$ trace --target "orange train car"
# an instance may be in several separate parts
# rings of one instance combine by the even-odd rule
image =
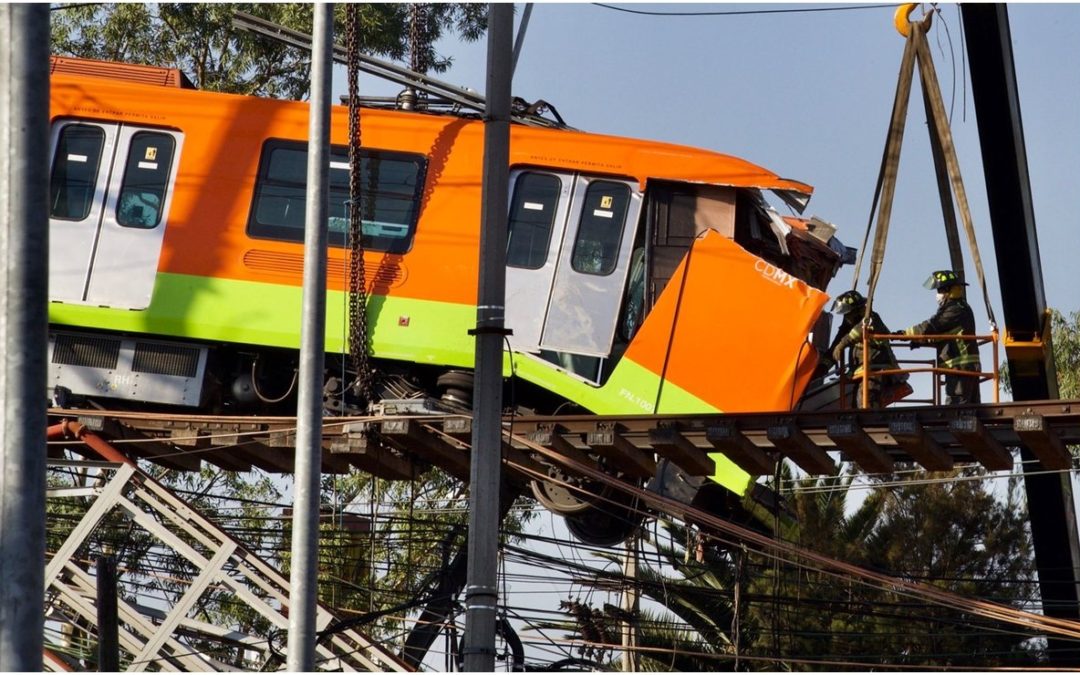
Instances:
[[[802,209],[813,190],[739,158],[679,145],[516,124],[511,129],[506,324],[512,331],[504,361],[518,405],[548,413],[568,403],[599,414],[790,410],[807,386],[818,356],[807,340],[822,318],[826,285],[842,264],[845,251],[825,222],[778,215],[769,200]],[[308,104],[200,91],[186,86],[176,73],[72,59],[56,59],[51,84],[50,295],[50,384],[75,396],[229,411],[265,407],[287,395],[294,377],[299,337],[308,119]],[[425,395],[468,405],[476,310],[483,122],[455,115],[366,108],[361,112],[361,202],[369,348],[383,396]],[[328,377],[347,385],[349,255],[347,107],[332,110],[327,329]],[[750,479],[718,454],[717,480],[741,493]],[[348,411],[348,387],[328,388],[328,406]]]

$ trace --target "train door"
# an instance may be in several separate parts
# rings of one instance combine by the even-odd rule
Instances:
[[[630,254],[641,201],[636,183],[623,180],[577,176],[541,339],[542,348],[553,351],[600,357],[606,357],[610,352],[630,264]]]
[[[52,133],[53,162],[50,181],[50,300],[129,309],[144,309],[150,305],[183,136],[176,131],[91,121],[63,120],[55,124]]]
[[[514,332],[510,339],[513,348],[524,351],[539,351],[551,291],[566,224],[574,182],[573,174],[536,170],[514,171],[510,176],[511,192],[507,254],[506,291],[506,324]]]
[[[636,183],[624,180],[530,170],[515,173],[509,221],[507,289],[507,321],[514,334],[511,344],[518,349],[533,351],[543,350],[604,358],[610,352],[630,263],[629,257],[641,202]]]

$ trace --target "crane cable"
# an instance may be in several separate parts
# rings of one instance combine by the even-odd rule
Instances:
[[[952,199],[954,193],[968,241],[991,327],[996,331],[996,321],[990,301],[969,206],[952,137],[926,35],[933,14],[929,14],[922,22],[911,22],[902,58],[893,109],[863,246],[855,265],[853,287],[857,285],[875,211],[878,218],[871,255],[864,323],[869,321],[873,307],[873,300],[883,261],[891,214],[915,62],[918,62],[923,85],[924,105],[931,123],[929,130],[951,261],[954,269],[963,274],[963,263]]]
[[[362,177],[361,152],[361,132],[358,87],[360,69],[359,6],[356,2],[346,5],[346,39],[348,95],[349,143],[349,198],[348,207],[349,241],[348,315],[349,321],[348,345],[351,364],[355,373],[352,388],[362,410],[374,399],[373,376],[369,359],[366,307],[367,301],[361,207],[362,193],[360,182]]]

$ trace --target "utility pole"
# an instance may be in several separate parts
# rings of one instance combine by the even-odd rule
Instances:
[[[505,258],[507,235],[508,185],[513,5],[508,3],[489,4],[484,157],[482,192],[481,231],[476,329],[470,332],[476,337],[474,412],[470,469],[470,494],[467,575],[465,594],[466,622],[463,653],[465,670],[475,672],[494,671],[497,586],[497,568],[502,437],[502,378],[503,342],[507,334],[505,328]]]
[[[636,613],[638,609],[637,572],[639,537],[635,534],[625,542],[624,583],[622,594],[622,607],[627,617],[622,628],[622,672],[638,672],[639,666]]]
[[[332,58],[333,4],[316,4],[314,9],[306,205],[305,222],[303,290],[295,471],[295,495],[291,557],[289,628],[287,647],[287,670],[295,672],[315,671],[315,648],[320,485],[321,480],[322,424],[325,342],[328,189]]]
[[[0,587],[0,672],[43,670],[46,453],[46,392],[49,110],[49,7],[45,4],[0,4],[0,133],[0,268],[4,271],[0,291],[0,340],[3,350],[0,386],[3,420],[0,429],[0,566],[4,577]]]
[[[98,672],[116,672],[120,670],[119,655],[118,599],[117,594],[117,565],[115,556],[107,554],[99,556],[96,561],[96,589],[98,636]]]

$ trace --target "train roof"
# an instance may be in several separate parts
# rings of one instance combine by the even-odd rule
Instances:
[[[128,63],[105,61],[73,57],[63,57],[52,55],[50,59],[50,73],[55,74],[61,73],[76,75],[81,75],[153,85],[194,89],[194,85],[180,69]]]
[[[809,184],[785,178],[749,161],[727,154],[678,144],[602,134],[572,129],[513,124],[512,129],[512,159],[513,163],[561,167],[636,178],[644,188],[647,180],[654,179],[751,188],[771,191],[801,213],[814,189]],[[306,116],[307,102],[263,98],[195,89],[179,69],[53,56],[53,74],[59,83],[69,77],[75,85],[85,77],[95,78],[93,89],[98,92],[106,79],[121,87],[163,87],[155,95],[142,97],[147,106],[160,105],[159,99],[175,96],[198,96],[223,102],[242,102],[250,114],[252,105],[272,107],[276,113],[287,109]],[[479,130],[483,122],[474,116],[459,116],[442,112],[407,111],[382,107],[365,107],[364,112],[373,120],[414,124],[421,128],[445,128],[450,119]],[[133,112],[125,109],[124,116],[130,118]],[[104,98],[94,95],[99,106]],[[333,106],[339,115],[343,106]]]

